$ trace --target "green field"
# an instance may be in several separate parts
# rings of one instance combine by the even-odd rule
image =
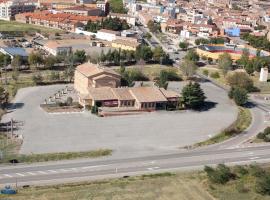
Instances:
[[[74,184],[45,187],[36,187],[19,190],[17,196],[9,196],[8,199],[21,200],[56,200],[60,199],[71,200],[213,200],[213,199],[204,188],[202,180],[200,179],[201,175],[198,173],[189,173],[185,174],[181,173],[178,174],[164,173],[159,175],[133,177],[124,179],[117,179],[88,183]]]
[[[8,21],[0,20],[0,32],[5,31],[14,31],[31,32],[37,32],[50,33],[63,32],[60,30],[54,29],[38,26],[27,24],[21,23],[14,21]]]

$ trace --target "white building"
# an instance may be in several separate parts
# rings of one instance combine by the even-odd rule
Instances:
[[[98,31],[96,35],[96,38],[102,40],[111,41],[116,40],[117,36],[120,36],[120,32],[116,31],[109,30],[105,29],[102,29]]]
[[[28,2],[20,1],[5,1],[0,3],[0,19],[5,20],[10,20],[14,19],[15,15],[21,13],[29,12],[33,12],[34,11],[36,6],[35,5],[33,2],[27,1]]]

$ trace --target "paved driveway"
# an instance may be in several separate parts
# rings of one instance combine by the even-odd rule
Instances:
[[[15,103],[18,103],[18,107],[12,112],[4,116],[2,121],[7,121],[11,118],[24,121],[25,125],[17,132],[24,135],[24,141],[21,149],[21,153],[36,153],[55,152],[92,150],[100,148],[109,148],[115,150],[115,155],[141,155],[152,154],[176,151],[181,147],[201,141],[218,132],[233,122],[237,113],[237,108],[231,104],[224,91],[209,83],[203,83],[202,86],[209,100],[217,103],[215,107],[207,111],[201,112],[184,111],[170,112],[163,111],[138,115],[101,118],[92,115],[88,112],[73,114],[49,114],[43,111],[39,106],[44,100],[48,96],[65,87],[64,85],[59,85],[35,87],[20,89],[15,99]],[[178,90],[183,86],[179,83],[171,83],[169,87]]]

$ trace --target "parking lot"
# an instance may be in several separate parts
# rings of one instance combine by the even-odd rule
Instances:
[[[204,112],[182,111],[169,112],[165,111],[156,112],[137,115],[123,116],[100,118],[88,112],[74,114],[49,114],[43,111],[39,106],[44,100],[48,96],[65,87],[64,85],[43,86],[20,89],[16,97],[14,102],[17,107],[11,112],[5,115],[2,120],[4,122],[8,121],[12,118],[15,120],[24,121],[24,125],[16,132],[23,135],[24,141],[21,149],[21,153],[37,153],[56,152],[79,151],[92,150],[100,148],[106,148],[113,149],[116,156],[121,156],[129,154],[134,155],[142,155],[176,151],[181,147],[195,143],[206,139],[223,129],[233,122],[237,114],[237,108],[232,105],[224,91],[209,83],[203,83],[202,86],[207,96],[209,101],[215,102],[214,107]],[[172,89],[180,90],[183,84],[175,82],[169,85]]]

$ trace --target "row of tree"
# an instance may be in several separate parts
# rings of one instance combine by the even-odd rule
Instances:
[[[117,18],[112,18],[110,17],[103,20],[94,22],[90,20],[85,27],[86,30],[92,32],[96,33],[98,30],[102,29],[106,29],[115,31],[119,31],[126,30],[130,28],[126,20],[122,20],[116,17]]]
[[[122,63],[132,63],[136,61],[142,60],[146,62],[155,62],[163,64],[169,64],[172,62],[169,58],[168,54],[165,53],[161,47],[157,47],[153,50],[149,47],[145,45],[139,45],[136,50],[137,51],[121,50],[122,49],[110,51],[112,50],[110,50],[106,53],[105,54],[103,50],[101,53],[98,60],[104,64],[107,65],[119,65]]]
[[[267,38],[266,36],[255,36],[248,33],[246,33],[241,36],[241,39],[248,41],[250,45],[256,48],[262,49],[268,51],[270,51],[270,42]]]

